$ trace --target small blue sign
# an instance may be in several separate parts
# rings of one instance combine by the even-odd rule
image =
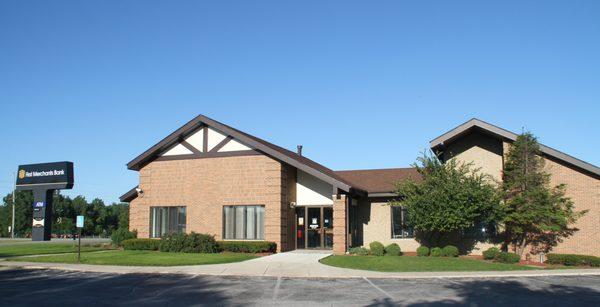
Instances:
[[[34,202],[33,205],[34,208],[43,208],[45,205],[45,203],[43,202]]]
[[[84,216],[82,215],[78,215],[76,218],[76,227],[79,228],[83,228],[84,226]]]

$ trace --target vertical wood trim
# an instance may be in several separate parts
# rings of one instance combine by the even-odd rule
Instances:
[[[203,129],[203,151],[205,154],[208,150],[208,126],[205,126]]]

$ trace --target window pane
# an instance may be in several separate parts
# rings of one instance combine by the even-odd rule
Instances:
[[[257,239],[264,240],[264,206],[257,206],[256,208],[257,212],[256,216],[257,216],[256,224],[257,232]]]
[[[182,232],[186,232],[186,207],[150,207],[150,221],[149,225],[150,235],[151,238],[157,238],[170,233]]]
[[[162,207],[160,208],[161,212],[161,216],[160,231],[160,236],[162,236],[166,234],[168,230],[168,224],[169,216],[169,212],[167,207]]]
[[[177,232],[178,220],[178,208],[176,207],[170,207],[169,209],[168,207],[169,215],[169,219],[168,224],[169,222],[168,229],[168,233],[173,233]]]
[[[224,237],[227,239],[233,239],[234,237],[234,215],[233,206],[227,206],[225,207],[224,208],[224,226],[225,230],[224,233]]]
[[[255,219],[256,207],[252,206],[248,206],[246,209],[246,239],[255,239],[256,222]]]
[[[245,206],[236,206],[235,209],[235,239],[244,239],[244,232],[245,234],[244,224],[245,214],[244,216]]]
[[[156,238],[158,233],[157,229],[158,227],[158,215],[157,208],[153,207],[149,209],[151,209],[151,224],[150,222],[151,235],[149,235],[153,238]]]
[[[407,209],[397,206],[393,206],[391,212],[392,210],[392,238],[412,238],[414,235],[413,228],[408,226],[407,221],[408,214],[407,213]]]
[[[178,231],[182,233],[185,233],[186,231],[186,207],[178,207]]]

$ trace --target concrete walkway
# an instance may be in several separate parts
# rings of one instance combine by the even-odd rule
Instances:
[[[331,252],[317,251],[295,251],[282,253],[241,262],[224,264],[162,267],[154,266],[122,266],[100,265],[72,264],[0,261],[0,266],[42,269],[52,269],[122,274],[131,273],[185,274],[196,275],[241,276],[303,277],[316,278],[431,278],[495,277],[549,276],[567,276],[600,275],[600,269],[538,270],[516,271],[455,272],[381,272],[347,269],[334,267],[321,264],[319,260],[329,255]]]

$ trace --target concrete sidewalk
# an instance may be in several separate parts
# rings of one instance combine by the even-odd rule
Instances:
[[[513,277],[536,276],[567,276],[600,275],[600,269],[537,270],[517,271],[452,272],[381,272],[347,269],[334,267],[321,264],[319,260],[331,254],[327,252],[319,251],[314,252],[298,251],[292,251],[236,263],[208,265],[180,266],[163,267],[153,266],[121,266],[74,264],[0,261],[0,266],[42,269],[52,269],[122,274],[135,273],[180,274],[228,276],[260,276],[283,277],[334,278],[403,278],[409,279],[418,278],[454,278],[477,277]]]

